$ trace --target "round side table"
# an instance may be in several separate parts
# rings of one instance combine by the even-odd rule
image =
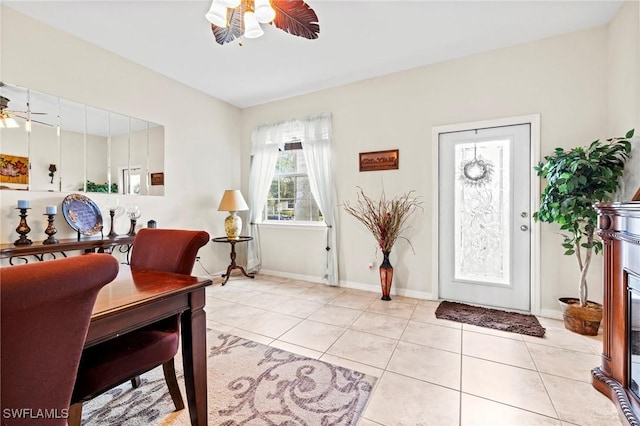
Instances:
[[[231,246],[231,254],[230,252],[231,263],[228,267],[226,273],[221,276],[225,279],[222,283],[223,287],[229,279],[231,271],[235,269],[239,269],[243,275],[249,278],[255,278],[254,274],[248,274],[242,266],[236,264],[236,254],[235,247],[236,243],[241,243],[250,241],[254,238],[250,236],[240,236],[234,239],[226,237],[217,237],[212,239],[213,242],[220,243],[229,243]]]

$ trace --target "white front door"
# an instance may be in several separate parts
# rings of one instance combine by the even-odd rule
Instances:
[[[438,277],[439,298],[523,311],[531,311],[531,259],[530,255],[531,223],[530,189],[531,169],[531,124],[514,125],[448,133],[440,133],[438,139],[439,220]]]

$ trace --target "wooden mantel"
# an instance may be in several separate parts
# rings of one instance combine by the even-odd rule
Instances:
[[[622,418],[631,425],[640,425],[640,400],[630,389],[631,378],[630,337],[631,331],[629,313],[629,293],[627,288],[628,274],[640,276],[640,202],[629,202],[625,203],[602,203],[596,205],[599,217],[598,232],[604,244],[604,293],[603,344],[601,360],[601,366],[592,370],[592,385],[612,400],[617,406]]]

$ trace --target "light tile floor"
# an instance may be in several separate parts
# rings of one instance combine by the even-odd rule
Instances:
[[[590,369],[600,364],[601,336],[593,337],[580,336],[565,330],[561,321],[539,318],[547,331],[543,339],[436,319],[434,313],[438,302],[396,296],[389,302],[381,301],[377,293],[354,290],[274,277],[260,276],[253,280],[234,276],[222,287],[218,278],[207,290],[207,322],[210,327],[288,351],[319,359],[376,376],[378,380],[359,425],[363,426],[378,425],[519,425],[622,425],[613,403],[590,385]]]

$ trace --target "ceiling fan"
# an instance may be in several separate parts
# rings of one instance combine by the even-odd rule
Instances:
[[[19,126],[14,117],[23,119],[27,122],[26,127],[29,132],[31,122],[33,122],[49,126],[53,126],[51,124],[31,119],[31,115],[46,115],[46,112],[34,112],[29,110],[29,103],[27,102],[27,111],[10,110],[8,106],[10,99],[0,95],[0,128],[18,128]],[[4,83],[0,82],[0,87],[4,86]]]
[[[12,116],[12,112],[7,109],[9,99],[0,95],[0,128],[16,128],[20,126],[18,124]]]
[[[261,37],[263,32],[259,24],[269,24],[292,35],[308,39],[317,39],[320,31],[317,15],[313,9],[302,0],[213,0],[209,11],[205,16],[211,23],[212,31],[217,43],[223,45],[236,39]]]

